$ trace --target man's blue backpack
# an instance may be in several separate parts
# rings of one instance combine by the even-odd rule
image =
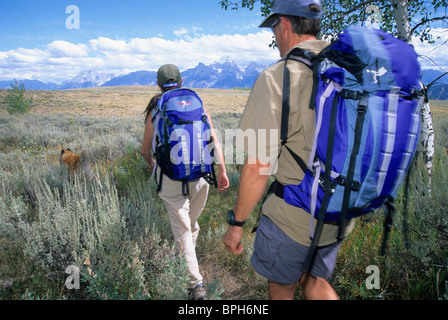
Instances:
[[[154,128],[153,149],[157,163],[163,173],[173,180],[183,181],[182,191],[185,196],[189,194],[188,181],[195,180],[203,177],[211,184],[216,184],[216,179],[214,169],[213,154],[211,128],[200,97],[191,89],[178,88],[165,92],[157,102],[157,108],[152,120]],[[158,183],[158,191],[160,191],[162,186],[162,176],[161,174]]]
[[[420,130],[420,113],[422,98],[419,82],[420,69],[416,54],[412,46],[380,30],[357,27],[350,27],[340,34],[338,39],[318,55],[296,48],[286,57],[283,90],[283,106],[281,139],[284,146],[294,157],[305,173],[303,181],[297,185],[285,185],[275,184],[275,193],[291,205],[303,208],[317,219],[317,227],[311,226],[312,245],[304,270],[308,271],[324,223],[338,221],[340,227],[339,236],[341,241],[345,230],[346,220],[370,213],[383,206],[386,210],[386,234],[390,228],[393,210],[393,202],[409,168],[416,151]],[[287,140],[290,89],[287,63],[289,59],[299,60],[312,68],[314,80],[310,107],[316,111],[316,122],[314,142],[309,162],[305,162],[288,147]]]

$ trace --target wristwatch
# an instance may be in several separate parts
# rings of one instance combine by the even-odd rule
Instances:
[[[234,216],[234,211],[229,209],[227,217],[227,222],[230,224],[228,225],[242,227],[245,223],[245,221],[240,221],[236,220]]]

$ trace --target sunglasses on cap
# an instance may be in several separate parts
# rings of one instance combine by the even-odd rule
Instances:
[[[274,21],[271,26],[272,31],[274,31],[276,26],[281,22],[281,17],[280,17]]]

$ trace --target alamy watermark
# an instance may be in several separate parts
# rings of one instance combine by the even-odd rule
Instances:
[[[70,14],[69,15],[66,20],[66,28],[70,30],[71,29],[80,29],[80,11],[78,6],[74,5],[70,5],[66,7],[66,14]]]
[[[366,26],[368,27],[375,28],[379,28],[381,24],[382,20],[381,12],[378,6],[374,5],[368,5],[366,9],[367,17],[366,22]]]
[[[254,164],[256,160],[262,163],[269,165],[269,168],[265,168],[259,173],[269,175],[275,173],[278,158],[281,144],[279,136],[279,129],[273,129],[269,130],[263,129],[249,129],[245,130],[237,129],[226,129],[222,131],[215,129],[215,137],[222,147],[224,164],[244,164],[246,160],[244,154],[245,153],[249,156],[247,159],[248,163]],[[222,159],[210,155],[217,155],[214,142],[206,148],[200,147],[207,144],[212,133],[208,130],[204,131],[201,137],[201,133],[195,133],[199,136],[193,138],[188,130],[180,128],[172,131],[169,135],[169,140],[171,145],[170,156],[171,161],[174,165],[185,164],[191,164],[198,165],[203,161],[207,164],[215,163],[220,164]],[[186,152],[187,148],[191,148],[190,152]]]
[[[80,270],[77,266],[73,265],[71,265],[66,268],[65,272],[69,275],[65,281],[65,285],[67,289],[72,290],[74,289],[79,290],[80,288]]]
[[[366,273],[371,275],[366,278],[365,284],[366,282],[366,287],[368,290],[375,289],[380,289],[380,271],[378,266],[374,265],[369,265],[366,269]]]

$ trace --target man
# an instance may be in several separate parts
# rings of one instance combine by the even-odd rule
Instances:
[[[301,209],[288,204],[274,193],[264,203],[262,209],[263,214],[257,231],[251,263],[257,272],[268,279],[270,299],[293,299],[297,283],[299,283],[307,299],[338,299],[337,294],[326,280],[333,272],[340,244],[337,240],[338,225],[324,224],[315,258],[310,272],[305,274],[301,271],[310,245],[310,214]],[[224,243],[228,251],[238,255],[243,249],[240,241],[243,233],[241,225],[250,215],[266,190],[271,172],[281,184],[299,184],[305,175],[289,152],[282,147],[279,135],[281,119],[284,60],[264,70],[257,80],[249,98],[240,123],[242,137],[236,136],[237,147],[247,152],[248,156],[241,173],[238,197],[233,211],[230,211],[229,228],[224,237]],[[320,22],[322,11],[320,0],[275,0],[271,14],[263,22],[259,27],[269,27],[273,30],[281,57],[285,57],[287,53],[295,47],[310,50],[317,54],[327,46],[328,42],[317,40],[316,36],[320,31]],[[304,160],[309,158],[314,136],[315,117],[314,110],[308,109],[312,87],[312,71],[301,62],[290,60],[288,66],[291,76],[290,112],[287,145]],[[276,133],[277,139],[273,139],[271,134],[264,144],[258,141],[255,147],[243,144],[247,131],[254,130],[260,133],[261,129]],[[349,220],[346,230],[347,235],[352,229],[354,224]]]
[[[209,184],[202,178],[188,182],[189,186],[189,192],[187,197],[182,193],[182,182],[173,180],[161,172],[160,167],[157,167],[157,176],[163,175],[162,179],[163,181],[159,195],[163,201],[167,210],[174,238],[176,250],[185,256],[188,270],[190,275],[190,281],[189,290],[191,295],[194,299],[201,300],[206,299],[206,291],[203,284],[203,278],[200,272],[195,247],[200,228],[197,220],[200,216],[206,204],[209,188]],[[153,97],[150,101],[145,111],[145,128],[142,146],[142,155],[147,162],[151,171],[155,168],[156,162],[152,154],[152,148],[154,129],[151,119],[156,108],[157,102],[161,97],[163,93],[176,88],[181,88],[182,80],[178,67],[169,63],[160,67],[157,74],[157,81],[162,93]],[[222,154],[222,150],[214,131],[210,115],[206,112],[208,117],[214,142],[215,159],[218,165],[218,170],[217,183],[221,191],[226,190],[229,186],[229,181],[227,176]]]

